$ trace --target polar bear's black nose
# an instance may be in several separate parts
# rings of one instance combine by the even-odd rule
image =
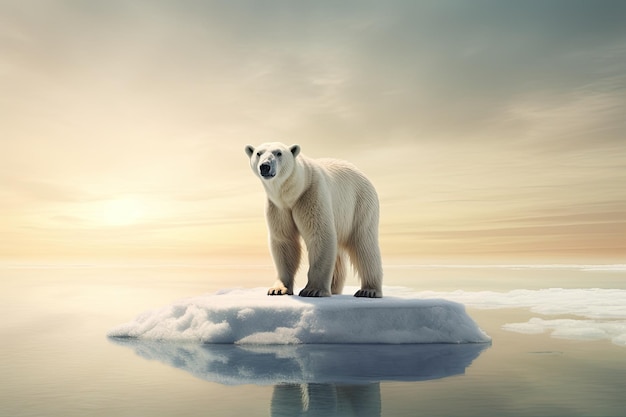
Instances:
[[[271,165],[268,163],[264,163],[259,166],[260,171],[260,174],[263,176],[269,176],[271,171]]]

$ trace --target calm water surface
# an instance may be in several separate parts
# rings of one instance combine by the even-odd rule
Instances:
[[[237,267],[230,266],[110,267],[75,267],[69,268],[0,266],[0,416],[12,416],[438,416],[625,416],[626,349],[606,340],[592,341],[557,339],[545,334],[520,334],[501,330],[504,323],[523,322],[538,315],[525,309],[467,310],[493,340],[492,345],[370,346],[299,346],[265,347],[208,346],[109,340],[106,331],[146,310],[168,304],[180,298],[235,286],[256,287],[271,282],[272,268],[268,266]],[[409,267],[387,267],[386,284],[425,290],[507,291],[518,288],[626,288],[626,272],[587,270],[577,268]],[[266,382],[280,378],[280,384]]]

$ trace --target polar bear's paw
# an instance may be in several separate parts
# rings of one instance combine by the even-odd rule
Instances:
[[[269,295],[293,295],[293,291],[281,285],[277,285],[269,289],[267,293]]]
[[[311,288],[306,287],[300,291],[299,296],[304,297],[327,297],[331,296],[331,295],[330,291],[321,289]]]
[[[374,289],[361,289],[354,294],[355,297],[374,298],[382,298],[382,291]]]

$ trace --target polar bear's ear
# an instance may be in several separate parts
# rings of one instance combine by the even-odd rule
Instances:
[[[300,149],[301,150],[299,145],[295,145],[295,144],[289,147],[289,148],[291,152],[292,153],[294,158],[300,153]]]
[[[255,150],[253,146],[251,145],[247,145],[245,148],[246,154],[250,157],[252,156]]]

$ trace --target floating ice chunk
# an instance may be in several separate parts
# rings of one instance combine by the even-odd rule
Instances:
[[[114,337],[138,338],[150,340],[196,341],[206,343],[267,344],[349,344],[479,343],[489,342],[489,338],[466,313],[463,305],[446,300],[391,297],[379,299],[366,299],[345,295],[338,295],[327,298],[306,298],[291,296],[267,296],[264,289],[238,290],[223,290],[215,294],[185,299],[168,306],[141,314],[132,321],[112,329],[107,335]]]
[[[539,334],[544,333],[546,329],[541,319],[533,318],[527,322],[523,323],[508,323],[502,326],[503,329],[519,333],[528,334]]]
[[[547,315],[568,314],[574,314],[589,318],[602,319],[613,319],[626,318],[626,290],[616,289],[600,289],[596,288],[584,289],[572,289],[551,288],[536,290],[518,289],[506,292],[481,291],[477,292],[456,291],[452,292],[438,292],[426,291],[412,294],[414,296],[424,298],[444,298],[465,304],[471,307],[483,309],[518,308],[530,308],[533,312]]]
[[[413,294],[413,296],[424,298],[444,298],[462,303],[473,308],[486,309],[517,308],[529,308],[532,312],[544,315],[579,315],[582,319],[558,319],[548,320],[534,318],[525,323],[510,323],[502,326],[506,330],[530,334],[549,331],[553,337],[583,340],[594,340],[607,339],[620,346],[626,346],[626,289],[601,289],[597,288],[577,289],[548,288],[550,289],[532,290],[518,289],[507,292],[494,292],[490,291],[474,292],[457,291],[451,292],[435,292],[427,291]]]
[[[626,322],[615,320],[610,321],[594,320],[558,319],[549,320],[538,318],[533,318],[525,323],[509,323],[502,326],[506,330],[522,333],[542,333],[549,331],[553,337],[569,339],[586,340],[597,340],[608,339],[618,345],[624,345],[626,340]]]
[[[623,332],[623,333],[619,335],[612,338],[612,342],[617,345],[626,347],[626,331]]]

